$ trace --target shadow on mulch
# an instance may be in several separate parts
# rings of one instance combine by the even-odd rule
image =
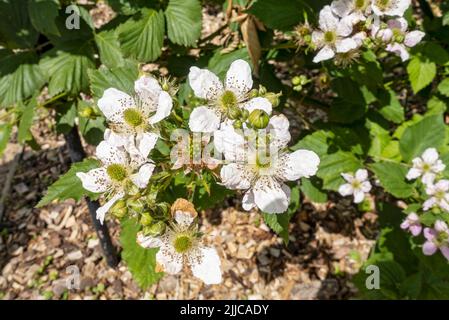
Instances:
[[[14,236],[14,244],[10,246],[6,246],[6,250],[0,250],[0,270],[6,265],[11,258],[11,254],[20,246],[24,246],[30,241],[31,237],[26,226],[31,224],[44,227],[45,223],[37,218],[38,211],[35,206],[45,193],[49,185],[58,179],[60,175],[64,173],[68,170],[70,162],[67,151],[65,147],[42,150],[37,152],[29,151],[25,151],[18,165],[12,180],[9,194],[6,199],[5,204],[5,210],[3,214],[3,218],[0,222],[0,235],[6,244],[8,237]],[[0,165],[0,181],[4,181],[10,167],[10,162]]]

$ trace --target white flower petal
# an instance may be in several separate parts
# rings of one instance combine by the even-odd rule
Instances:
[[[81,180],[83,188],[91,192],[98,193],[102,193],[106,191],[111,182],[106,172],[106,168],[98,168],[90,170],[86,173],[82,172],[76,172],[76,176]]]
[[[225,85],[226,89],[234,92],[240,99],[244,97],[251,89],[253,85],[252,73],[250,65],[245,60],[239,59],[233,62],[227,72],[226,76]]]
[[[178,224],[183,226],[186,227],[190,226],[193,222],[194,221],[194,217],[188,212],[184,212],[180,210],[177,210],[174,215],[174,217],[175,219]]]
[[[355,178],[360,182],[364,181],[368,179],[368,171],[365,169],[358,169],[355,174]]]
[[[154,148],[159,138],[157,134],[149,132],[146,132],[142,134],[137,136],[137,147],[139,151],[140,154],[145,158],[147,158],[149,154]]]
[[[107,213],[116,202],[124,197],[124,193],[122,192],[120,192],[116,194],[102,206],[96,210],[96,217],[100,222],[102,225],[104,222],[105,214]]]
[[[249,211],[253,209],[256,205],[254,201],[254,194],[252,190],[248,190],[244,195],[243,199],[242,200],[242,206],[244,210]]]
[[[319,26],[321,30],[326,31],[333,31],[337,30],[339,23],[339,19],[332,13],[332,9],[329,5],[325,5],[319,14]]]
[[[271,178],[267,176],[258,179],[253,189],[254,197],[255,202],[259,209],[267,213],[281,213],[285,212],[288,208],[289,202],[290,201],[289,196],[290,189],[285,186],[284,188],[277,182]]]
[[[221,264],[220,259],[217,252],[214,248],[206,247],[198,247],[198,252],[194,255],[189,257],[189,262],[193,275],[198,278],[202,280],[206,285],[215,284],[221,283],[222,279]]]
[[[214,145],[218,152],[224,153],[229,157],[235,158],[229,155],[234,154],[236,148],[239,148],[244,145],[245,141],[243,134],[239,134],[233,127],[231,123],[223,123],[219,130],[214,131]]]
[[[409,170],[406,176],[407,180],[413,180],[421,176],[422,172],[422,170],[417,168],[414,168],[414,167],[410,169]]]
[[[353,28],[353,24],[355,24],[354,16],[351,15],[343,18],[339,21],[338,26],[336,30],[337,35],[341,37],[347,37],[352,34]]]
[[[360,203],[364,200],[365,196],[365,194],[362,190],[358,189],[355,189],[353,194],[354,196],[354,203]]]
[[[315,57],[314,56],[313,62],[316,63],[323,61],[328,60],[334,57],[335,55],[335,54],[331,47],[327,46],[326,46],[322,48]]]
[[[388,44],[386,48],[386,51],[392,52],[400,57],[402,61],[405,61],[409,59],[409,54],[405,46],[401,44],[397,43],[392,43],[394,44]]]
[[[341,173],[341,175],[347,182],[352,183],[354,180],[354,176],[352,174],[348,173]]]
[[[261,97],[257,97],[250,100],[243,105],[243,109],[244,107],[250,113],[254,110],[261,110],[265,111],[268,115],[271,115],[272,111],[272,106],[268,99]]]
[[[425,33],[421,31],[413,31],[406,34],[404,42],[405,45],[409,47],[413,47],[417,45],[422,39],[425,35]]]
[[[441,180],[440,180],[435,184],[435,188],[439,191],[445,191],[443,192],[449,191],[449,180],[443,179]]]
[[[171,112],[173,104],[172,98],[169,94],[169,93],[165,91],[161,91],[158,98],[158,103],[156,113],[149,119],[149,123],[153,125],[154,124],[159,122],[169,116]]]
[[[371,189],[372,187],[371,183],[369,181],[365,181],[361,183],[361,189],[364,193],[368,193]]]
[[[283,167],[283,177],[288,180],[294,181],[299,179],[302,177],[306,177],[308,178],[316,174],[320,161],[319,157],[315,152],[307,150],[300,149],[290,154],[285,158],[286,162]]]
[[[137,243],[144,248],[156,248],[161,246],[162,244],[161,239],[156,237],[149,236],[145,236],[143,233],[139,232],[137,235]]]
[[[344,53],[357,48],[357,42],[352,38],[347,38],[345,39],[337,40],[335,44],[336,46],[336,51],[339,53]]]
[[[149,180],[151,177],[153,173],[155,166],[155,165],[151,163],[146,163],[148,164],[145,164],[140,167],[138,172],[130,176],[131,181],[139,188],[141,189],[145,188],[148,184]]]
[[[426,211],[433,207],[436,203],[436,198],[432,197],[428,199],[423,203],[423,210]]]
[[[130,137],[130,136],[131,135],[118,133],[113,131],[108,128],[107,128],[104,133],[104,140],[105,140],[111,145],[115,147],[118,147],[123,146],[126,144]]]
[[[104,164],[126,164],[127,162],[127,157],[125,152],[114,146],[110,144],[106,141],[103,141],[97,146],[96,151],[96,157]]]
[[[354,2],[351,0],[334,0],[336,1],[332,1],[331,6],[332,9],[335,14],[342,18],[350,14],[351,12],[354,8]]]
[[[189,128],[194,132],[200,132],[209,133],[213,132],[219,128],[220,124],[220,118],[215,111],[208,108],[204,106],[200,106],[195,108],[192,112],[190,116],[189,123]]]
[[[391,29],[397,29],[401,31],[401,32],[405,32],[407,30],[408,26],[407,20],[401,17],[400,18],[394,19],[390,19],[387,23],[388,27]]]
[[[139,79],[134,82],[134,89],[137,94],[142,98],[140,99],[149,99],[153,100],[157,97],[158,97],[162,89],[158,81],[154,78],[150,76],[141,76]]]
[[[353,194],[354,192],[354,190],[351,184],[347,183],[347,184],[340,185],[338,192],[343,196],[348,196]]]
[[[174,247],[168,244],[163,244],[165,245],[161,246],[156,256],[156,260],[159,265],[163,268],[163,271],[169,274],[175,274],[179,273],[182,269],[183,265],[183,255],[175,251]]]
[[[433,184],[434,181],[436,177],[437,176],[433,173],[427,172],[429,173],[425,173],[422,177],[421,180],[424,185],[428,185]]]
[[[230,189],[247,189],[251,186],[247,176],[246,175],[242,165],[235,163],[229,163],[231,164],[224,165],[221,169],[220,173],[221,179],[223,185]]]
[[[425,163],[429,164],[433,164],[434,163],[438,160],[439,156],[439,155],[436,149],[434,148],[427,148],[422,155],[422,159],[423,159]]]
[[[197,97],[209,100],[216,98],[219,94],[223,92],[223,85],[217,76],[213,73],[206,69],[200,69],[197,67],[191,67],[188,77],[190,86],[194,92]]]
[[[135,103],[132,97],[125,93],[121,91],[114,88],[110,88],[105,90],[102,97],[98,101],[98,106],[101,111],[105,115],[106,119],[115,123],[123,123],[123,111],[128,108],[134,107]]]
[[[270,118],[269,125],[268,123],[267,129],[269,134],[272,139],[272,143],[276,143],[279,148],[282,148],[287,146],[291,139],[291,135],[289,129],[289,122],[286,116],[282,114],[276,115]]]
[[[324,33],[321,31],[313,31],[312,34],[312,43],[319,47],[320,47],[324,40]]]

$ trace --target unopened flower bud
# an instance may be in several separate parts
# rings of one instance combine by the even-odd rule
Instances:
[[[140,223],[144,226],[148,226],[152,224],[153,223],[153,219],[150,214],[151,213],[146,212],[144,213],[143,213],[140,219]]]
[[[128,208],[129,208],[136,212],[142,212],[144,205],[141,201],[137,200],[135,200],[131,199],[127,201],[127,204]]]
[[[269,101],[273,107],[277,107],[279,105],[280,101],[279,97],[281,96],[281,93],[274,93],[270,92],[266,94],[265,93],[264,97],[269,100]]]
[[[235,120],[233,124],[233,127],[236,129],[241,129],[243,126],[242,121],[238,120]]]
[[[297,85],[301,84],[301,78],[299,76],[295,76],[294,78],[293,76],[292,83],[293,85]]]
[[[94,109],[90,106],[86,106],[79,110],[79,113],[80,117],[85,118],[90,118],[95,114]]]
[[[155,237],[160,235],[164,233],[165,231],[166,225],[163,221],[159,221],[149,226],[145,226],[143,229],[144,234],[147,235]]]
[[[239,119],[241,116],[241,109],[238,107],[230,107],[232,108],[228,109],[228,117],[233,120]]]
[[[126,202],[123,200],[118,200],[114,205],[111,210],[111,212],[116,218],[120,219],[124,217],[128,212],[127,205],[126,207]]]
[[[249,93],[249,98],[254,98],[259,96],[259,91],[256,89],[252,89]]]
[[[300,92],[302,89],[303,88],[302,85],[299,84],[299,85],[294,86],[293,89],[295,91]]]
[[[261,129],[266,128],[269,122],[269,118],[268,114],[264,111],[259,109],[254,109],[250,114],[248,118],[248,122],[256,129]]]
[[[267,90],[264,86],[260,85],[259,86],[259,95],[262,96],[266,94],[267,92]]]
[[[242,121],[246,121],[248,119],[249,115],[249,111],[246,109],[241,109],[241,119]]]

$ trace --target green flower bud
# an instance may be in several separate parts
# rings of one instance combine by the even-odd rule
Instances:
[[[303,87],[301,86],[303,85],[297,85],[293,87],[293,90],[299,92],[301,91]]]
[[[292,83],[294,85],[299,85],[301,82],[301,78],[299,76],[295,76],[294,78],[293,76]]]
[[[280,101],[279,97],[281,96],[281,93],[274,93],[270,92],[266,94],[265,95],[264,97],[269,100],[273,107],[277,107],[279,105]]]
[[[144,226],[148,226],[152,224],[154,219],[151,216],[149,212],[144,212],[141,217],[140,219],[140,223]]]
[[[249,93],[249,98],[254,98],[259,96],[259,91],[256,89],[252,89]]]
[[[125,200],[120,200],[115,203],[111,210],[112,215],[119,219],[120,219],[127,215],[128,211]]]
[[[158,236],[164,233],[165,231],[166,225],[164,222],[160,221],[156,222],[149,226],[145,226],[143,229],[143,233],[146,235],[153,236],[153,237]]]
[[[233,120],[239,119],[241,115],[241,109],[238,107],[230,107],[232,108],[228,109],[228,117]]]
[[[242,121],[238,120],[235,120],[233,124],[233,127],[236,129],[241,129],[243,126]]]
[[[79,116],[85,118],[91,118],[95,113],[94,109],[90,106],[86,106],[79,110]]]
[[[252,111],[248,118],[248,122],[255,128],[257,129],[261,129],[266,128],[269,122],[269,118],[268,114],[265,111],[258,109]]]
[[[267,90],[264,86],[260,85],[259,86],[259,95],[262,96],[266,94],[267,92]]]
[[[242,121],[246,121],[248,119],[249,115],[249,111],[246,109],[241,109],[241,119]]]
[[[127,201],[127,207],[136,212],[142,212],[144,208],[144,204],[140,201],[131,199]]]

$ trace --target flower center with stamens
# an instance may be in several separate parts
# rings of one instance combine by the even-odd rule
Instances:
[[[366,6],[366,1],[364,0],[355,0],[355,4],[354,5],[356,9],[361,10],[365,8]]]
[[[269,155],[263,154],[258,154],[256,158],[256,166],[261,169],[269,168],[271,165],[271,160]]]
[[[173,247],[175,248],[176,252],[180,253],[184,253],[189,250],[192,246],[193,245],[193,241],[191,237],[183,234],[176,237],[173,243]]]
[[[429,172],[431,168],[431,166],[429,164],[425,163],[424,163],[422,167],[423,172]]]
[[[376,3],[378,7],[382,10],[388,9],[389,8],[391,4],[391,0],[377,0]]]
[[[221,96],[219,100],[220,106],[221,107],[223,111],[225,111],[237,105],[237,98],[235,94],[231,91],[227,90]]]
[[[437,241],[440,243],[444,243],[448,241],[449,237],[449,235],[445,232],[439,232],[437,237]]]
[[[133,127],[137,127],[141,125],[143,122],[143,117],[141,113],[138,109],[134,108],[129,108],[125,110],[123,114],[124,119],[127,124]]]
[[[111,164],[106,168],[107,173],[111,179],[119,182],[123,181],[127,176],[127,171],[125,167],[119,164]]]
[[[325,32],[324,36],[324,40],[326,43],[330,43],[330,44],[335,42],[336,38],[336,33],[333,31],[328,31],[326,32]]]
[[[356,189],[360,189],[361,187],[361,182],[357,180],[353,180],[352,185],[353,188]]]
[[[435,198],[438,198],[436,199],[441,200],[445,198],[446,193],[444,191],[440,190],[435,193]]]

